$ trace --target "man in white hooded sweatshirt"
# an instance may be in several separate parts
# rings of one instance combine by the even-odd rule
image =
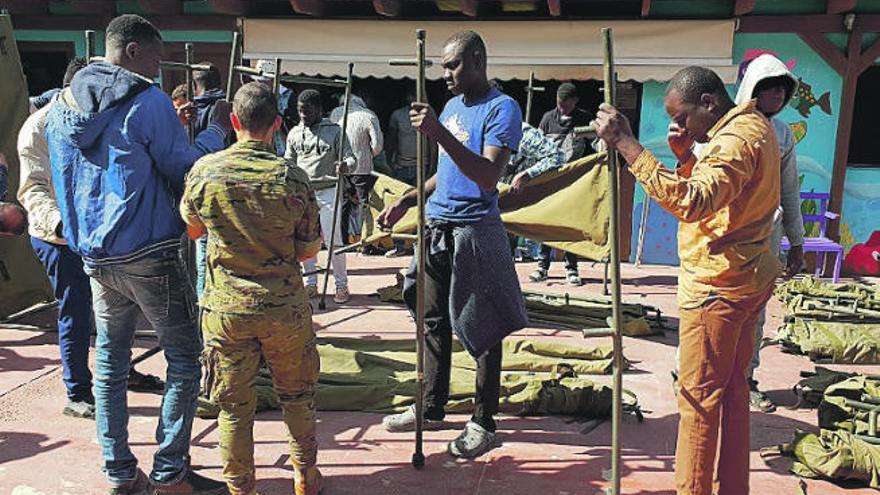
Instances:
[[[757,99],[757,109],[771,121],[781,148],[781,181],[781,205],[774,220],[774,227],[771,239],[771,248],[778,257],[783,232],[788,238],[791,248],[787,254],[785,276],[789,277],[799,273],[803,266],[804,225],[801,213],[799,175],[797,166],[794,135],[789,125],[776,117],[790,100],[797,88],[798,82],[783,62],[771,55],[765,54],[756,58],[748,65],[735,99],[736,103],[740,104],[750,99]],[[750,404],[763,412],[773,412],[777,406],[764,394],[758,390],[757,382],[754,378],[754,371],[760,363],[759,353],[766,313],[765,311],[757,323],[756,332],[755,349],[749,368]]]
[[[787,255],[785,276],[789,277],[799,273],[803,265],[804,226],[800,206],[800,187],[795,148],[795,139],[790,126],[776,116],[788,103],[798,87],[798,81],[782,61],[771,55],[764,54],[751,61],[748,65],[736,94],[735,102],[738,106],[754,98],[757,109],[770,120],[781,148],[780,163],[781,204],[774,218],[774,226],[771,237],[771,250],[778,258],[783,232],[788,238],[791,248]],[[763,412],[773,412],[777,407],[758,387],[753,373],[760,363],[760,350],[766,314],[763,310],[756,326],[755,348],[749,366],[750,406]],[[677,137],[681,131],[673,123],[668,131],[670,139]],[[699,157],[702,153],[702,146],[697,144],[693,151]]]

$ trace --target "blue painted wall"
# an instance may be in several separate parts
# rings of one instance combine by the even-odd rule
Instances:
[[[796,35],[788,33],[770,34],[736,34],[733,53],[734,60],[739,64],[746,57],[752,58],[762,51],[770,51],[783,61],[793,65],[793,73],[809,86],[817,101],[828,92],[827,100],[830,104],[830,114],[818,106],[798,110],[789,105],[778,116],[804,134],[796,147],[803,191],[829,192],[830,190],[842,78]],[[848,169],[843,206],[843,218],[841,226],[842,241],[847,248],[858,242],[864,242],[874,230],[880,229],[880,221],[877,214],[880,210],[880,169]],[[669,120],[662,105],[665,83],[650,82],[644,85],[640,129],[640,139],[670,167],[675,163],[666,145],[665,136]],[[643,262],[676,265],[679,261],[676,252],[676,239],[677,221],[653,202],[650,206],[642,258]],[[634,201],[632,246],[637,245],[639,227],[645,195],[638,187]],[[735,96],[735,85],[729,87],[730,94]],[[636,256],[633,248],[631,260]]]

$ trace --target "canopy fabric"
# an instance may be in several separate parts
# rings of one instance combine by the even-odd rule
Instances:
[[[438,63],[443,42],[456,32],[469,29],[479,32],[488,45],[490,78],[527,80],[531,71],[539,79],[585,80],[602,78],[601,28],[610,26],[614,29],[615,61],[619,81],[666,81],[678,70],[691,64],[713,68],[728,84],[736,81],[736,67],[731,60],[735,20],[580,21],[576,20],[541,21],[466,21],[340,20],[318,19],[263,19],[247,18],[243,25],[245,58],[282,58],[282,70],[290,73],[327,76],[345,76],[347,61],[355,62],[354,72],[357,77],[414,77],[414,67],[388,65],[389,59],[412,59],[414,55],[414,34],[416,29],[427,30],[427,57],[435,63],[426,70],[428,79],[439,79],[442,73]]]
[[[569,163],[557,170],[538,177],[530,182],[520,193],[512,194],[508,185],[499,184],[499,205],[502,211],[502,220],[508,232],[531,239],[594,261],[602,261],[608,259],[610,248],[608,237],[609,226],[608,189],[608,167],[605,153],[597,153]],[[376,221],[383,208],[407,192],[411,187],[390,177],[380,175],[370,195],[371,218]],[[394,226],[393,233],[408,233],[416,230],[416,208],[411,208],[403,218]],[[388,235],[379,230],[378,225],[372,225],[364,242],[368,244],[377,243]],[[620,239],[622,252],[629,252],[628,236]]]
[[[546,414],[571,415],[588,418],[604,418],[610,415],[612,400],[610,387],[577,375],[609,373],[612,363],[612,348],[606,345],[592,347],[568,345],[556,342],[507,339],[503,343],[500,411],[509,414],[534,415]],[[415,341],[410,339],[388,340],[320,337],[317,345],[321,363],[321,370],[316,393],[316,405],[319,410],[388,412],[401,411],[413,404],[416,393],[416,364]],[[446,408],[448,412],[462,413],[472,411],[475,392],[475,362],[458,342],[454,340],[450,381],[450,400]],[[272,387],[271,372],[264,366],[256,380],[258,410],[280,409],[278,398]],[[202,399],[197,414],[201,417],[215,417],[219,411],[215,403]],[[633,397],[630,393],[626,403],[633,404]]]
[[[18,131],[28,116],[28,95],[26,82],[22,70],[14,34],[9,15],[0,15],[0,96],[0,114],[4,119],[4,125],[0,127],[0,150],[6,157],[9,163],[9,196],[6,201],[14,201],[18,188],[19,168],[17,148]],[[52,294],[47,277],[33,252],[27,235],[16,237],[0,237],[0,295],[0,319],[39,302],[51,300]]]

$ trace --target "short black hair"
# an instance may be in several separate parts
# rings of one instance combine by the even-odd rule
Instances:
[[[272,90],[265,85],[257,82],[251,82],[244,85],[237,91],[233,100],[233,111],[244,129],[253,132],[261,132],[270,128],[278,116],[277,107],[277,100]]]
[[[779,76],[767,78],[760,80],[755,86],[752,93],[751,98],[757,98],[759,92],[779,86],[783,87],[786,93],[786,99],[790,98],[794,89],[794,82],[791,77],[783,75]]]
[[[573,98],[578,98],[577,89],[573,83],[569,82],[565,82],[560,85],[557,90],[557,98],[563,100],[567,100]]]
[[[466,30],[455,33],[444,42],[444,47],[455,44],[459,46],[463,53],[469,53],[479,52],[485,61],[487,54],[486,46],[482,38],[477,32],[470,30]]]
[[[171,94],[171,99],[174,100],[187,97],[187,89],[186,84],[178,84],[173,90]]]
[[[162,40],[161,34],[157,28],[145,18],[135,14],[125,14],[112,19],[108,25],[106,31],[106,45],[108,49],[113,48],[118,49],[123,48],[130,43],[134,42],[141,43],[148,43]]]
[[[193,79],[196,84],[205,90],[218,89],[221,87],[221,75],[219,70],[212,62],[202,62],[198,65],[205,65],[209,66],[209,70],[199,70],[193,72]]]
[[[677,91],[684,102],[691,103],[699,103],[700,99],[703,94],[712,94],[718,96],[723,96],[729,99],[729,95],[726,90],[723,82],[717,73],[709,69],[698,66],[690,66],[680,70],[673,76],[668,85],[665,93],[668,94],[673,90]]]
[[[0,234],[22,235],[26,232],[28,227],[27,214],[25,210],[20,206],[14,203],[4,202],[0,202]],[[16,222],[7,223],[7,212],[10,211],[20,214],[21,220]]]
[[[298,96],[297,101],[304,105],[308,105],[313,106],[318,108],[322,108],[321,95],[317,90],[313,89],[306,89],[301,92]]]
[[[84,57],[76,57],[70,60],[66,68],[65,73],[63,77],[63,87],[69,86],[75,74],[81,69],[87,66],[88,64]]]

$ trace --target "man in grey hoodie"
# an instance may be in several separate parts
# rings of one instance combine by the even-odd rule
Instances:
[[[786,106],[797,89],[798,81],[791,73],[782,61],[771,55],[765,53],[750,62],[744,74],[735,99],[737,104],[741,104],[751,99],[757,100],[757,109],[770,120],[781,148],[781,204],[774,219],[774,228],[771,237],[771,249],[778,257],[783,231],[788,238],[791,246],[787,256],[785,276],[789,277],[799,273],[803,265],[804,226],[801,212],[799,175],[797,166],[794,135],[789,125],[776,117]],[[750,404],[763,412],[773,412],[777,406],[758,388],[754,373],[760,362],[759,352],[763,335],[763,327],[766,317],[766,310],[761,315],[756,327],[755,349],[749,366]]]
[[[743,75],[735,100],[737,106],[755,98],[757,109],[770,120],[781,149],[780,173],[781,195],[781,204],[774,218],[774,226],[770,241],[772,252],[778,257],[783,233],[788,237],[791,247],[787,255],[785,276],[790,277],[800,272],[803,265],[804,226],[800,206],[800,186],[795,147],[795,139],[791,128],[777,116],[786,106],[797,89],[798,82],[783,62],[771,55],[764,54],[751,61]],[[766,316],[766,311],[762,311],[756,327],[755,347],[749,366],[750,406],[763,412],[774,412],[777,406],[759,389],[753,373],[760,363],[760,350]],[[669,139],[675,139],[683,132],[673,123],[669,130]],[[701,155],[702,147],[698,145],[694,150],[695,155]]]

